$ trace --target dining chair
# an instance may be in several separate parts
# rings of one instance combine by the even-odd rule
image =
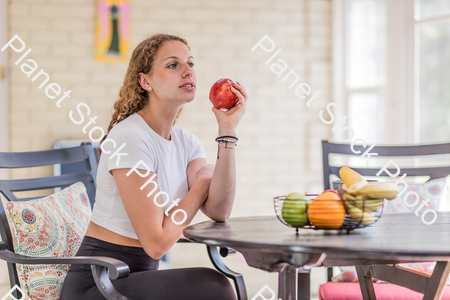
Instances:
[[[370,153],[377,153],[379,157],[410,158],[428,157],[432,155],[437,155],[446,156],[450,155],[450,143],[443,143],[441,144],[418,145],[400,146],[376,146],[371,149]],[[342,166],[332,166],[330,163],[330,154],[343,155],[357,157],[367,150],[362,146],[353,146],[356,152],[361,151],[360,154],[355,154],[351,149],[351,144],[331,143],[324,140],[322,142],[323,174],[324,190],[330,189],[330,176],[333,175],[339,177],[339,171]],[[444,178],[450,174],[450,165],[446,166],[424,167],[409,167],[403,168],[399,165],[401,172],[397,179],[406,172],[408,177],[425,176],[430,177],[427,181],[439,178]],[[390,284],[388,289],[380,290],[378,299],[385,299],[382,295],[398,295],[405,294],[404,288],[399,286]],[[333,269],[327,267],[327,277],[328,283],[321,286],[321,289],[327,289],[325,285],[330,284],[335,291],[344,291],[343,287],[351,287],[345,283],[332,283]],[[372,176],[376,177],[382,166],[377,167],[352,167],[355,171],[364,176]],[[382,266],[379,268],[384,268],[384,273],[391,274],[396,271],[394,267]],[[362,275],[361,270],[358,266],[357,269],[358,276],[370,279]],[[395,174],[397,169],[388,169],[391,174]],[[389,177],[384,171],[378,176],[385,177]],[[359,285],[356,291],[361,295]],[[371,280],[361,280],[365,284]],[[404,277],[409,275],[407,273],[403,273]]]
[[[80,163],[84,169],[75,173],[61,174],[63,175],[37,178],[23,179],[0,180],[0,192],[8,202],[28,201],[45,197],[42,196],[19,198],[14,194],[20,192],[59,188],[65,188],[77,182],[81,181],[92,195],[95,195],[96,185],[97,161],[96,154],[92,145],[84,143],[78,147],[29,152],[0,152],[0,168],[7,169],[26,168],[59,164]],[[128,299],[116,291],[111,281],[129,276],[130,269],[126,264],[116,259],[105,257],[74,257],[31,257],[14,253],[13,238],[8,218],[3,205],[0,205],[0,233],[2,240],[0,244],[0,259],[5,260],[7,264],[11,289],[20,285],[16,264],[33,265],[60,264],[90,264],[93,276],[97,286],[105,298],[109,300],[118,299],[124,300]],[[212,246],[207,246],[207,252],[212,263],[217,270],[234,281],[238,300],[247,300],[247,295],[242,274],[237,273],[231,270],[226,266],[221,257],[225,257],[235,251],[229,248],[219,248]],[[89,200],[92,208],[95,200],[92,196]],[[178,242],[183,243],[191,241],[181,238]],[[16,289],[14,297],[18,297]]]

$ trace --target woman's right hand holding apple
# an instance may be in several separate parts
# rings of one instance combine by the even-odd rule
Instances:
[[[231,94],[227,89],[217,91],[217,93],[228,94],[228,97],[234,101],[237,97],[238,103],[230,108],[226,111],[222,111],[222,110],[214,106],[212,109],[216,117],[219,127],[235,129],[237,125],[245,113],[245,107],[248,100],[247,92],[244,86],[238,83],[233,82],[230,87]],[[219,96],[225,97],[223,94]]]

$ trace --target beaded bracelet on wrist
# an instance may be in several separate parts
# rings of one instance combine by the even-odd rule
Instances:
[[[229,148],[233,149],[237,147],[237,145],[236,142],[234,146],[227,146],[227,144],[224,145],[224,144],[219,143],[219,146],[222,146],[228,149]]]
[[[238,138],[233,136],[220,136],[215,139],[216,142],[218,142],[218,148],[217,159],[219,159],[219,149],[221,145],[227,149],[228,148],[232,148],[232,149],[236,148],[237,144]],[[228,145],[228,143],[233,143],[235,144],[234,147],[230,146],[230,147]],[[231,139],[226,139],[228,138],[233,138]],[[224,143],[225,143],[225,145],[221,144]]]
[[[233,136],[220,136],[215,139],[216,142],[220,141],[231,142],[237,142],[238,140],[238,138]],[[228,139],[226,138],[232,138],[232,140]]]

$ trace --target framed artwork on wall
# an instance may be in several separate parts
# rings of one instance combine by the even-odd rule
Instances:
[[[97,0],[96,7],[96,29],[95,52],[95,56],[96,60],[104,62],[126,62],[129,58],[129,51],[131,39],[131,0]]]

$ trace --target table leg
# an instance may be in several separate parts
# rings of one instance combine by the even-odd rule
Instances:
[[[375,293],[372,279],[370,271],[370,266],[355,266],[362,295],[364,300],[376,300],[376,296]]]
[[[311,281],[310,278],[311,274],[311,270],[298,270],[297,277],[297,300],[310,300],[311,289],[310,286]]]
[[[424,294],[423,300],[437,300],[441,299],[444,289],[447,278],[450,271],[450,262],[446,262],[438,261],[431,276]]]
[[[297,276],[297,268],[289,264],[285,264],[279,272],[278,289],[278,298],[282,300],[297,300],[296,292]]]

